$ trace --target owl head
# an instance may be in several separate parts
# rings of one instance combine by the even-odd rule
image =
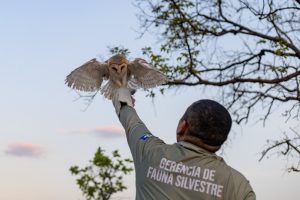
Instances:
[[[122,76],[127,73],[127,66],[129,62],[124,55],[118,54],[117,54],[108,59],[107,62],[110,73],[116,74],[117,75]]]

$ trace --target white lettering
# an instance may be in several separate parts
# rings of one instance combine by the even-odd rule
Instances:
[[[217,190],[218,186],[217,184],[212,184],[211,193],[212,194],[216,195],[217,194]]]
[[[168,178],[166,183],[169,184],[171,184],[172,186],[173,182],[173,174],[171,173]]]
[[[167,183],[168,181],[169,173],[164,171],[160,171],[162,172],[161,179],[162,181],[161,182]]]
[[[173,161],[172,163],[171,161],[170,172],[174,172],[176,167],[176,162]]]
[[[153,168],[154,167],[149,166],[151,167],[148,168],[147,177],[149,177],[152,172]]]
[[[195,191],[199,191],[200,180],[196,180],[195,182],[194,189]]]
[[[169,171],[170,166],[172,161],[168,160],[166,161],[165,170]]]
[[[178,187],[180,187],[181,177],[179,174],[176,178],[175,186]]]
[[[165,166],[165,164],[167,160],[166,158],[162,158],[160,163],[159,167],[163,169]]]
[[[195,173],[194,172],[193,176],[200,178],[201,172],[201,168],[199,167],[197,167]]]
[[[211,185],[213,184],[209,182],[206,182],[207,186],[207,188],[206,193],[209,194],[209,190]]]
[[[205,188],[206,182],[202,181],[200,183],[200,190],[198,191],[203,192],[205,191]]]
[[[215,170],[210,170],[209,180],[213,182],[214,181],[216,180],[214,180]]]
[[[153,180],[180,188],[184,188],[184,189],[208,194],[221,199],[224,185],[219,185],[215,183],[216,171],[217,170],[205,168],[201,169],[201,167],[195,166],[190,166],[186,165],[181,162],[177,162],[163,158],[162,158],[159,164],[158,168],[150,166],[147,171],[146,177]]]
[[[205,180],[207,180],[209,177],[209,169],[204,169],[202,178]]]
[[[192,190],[195,183],[196,179],[189,178],[189,189]]]
[[[173,174],[166,171],[161,170],[151,167],[149,167],[148,170],[147,174],[147,178],[153,179],[153,180],[161,182],[168,184],[173,184]]]
[[[218,197],[222,197],[222,193],[223,187],[222,185],[218,185],[218,187],[216,195]]]
[[[153,170],[151,174],[151,179],[155,179],[156,175],[156,169],[154,167]]]
[[[183,167],[185,166],[181,164],[183,163],[178,163],[176,168],[175,172],[179,173],[182,168]]]

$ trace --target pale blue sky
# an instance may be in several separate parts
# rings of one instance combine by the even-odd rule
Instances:
[[[141,56],[141,48],[145,46],[158,47],[155,38],[148,35],[141,39],[137,39],[138,21],[135,15],[139,12],[132,4],[132,0],[90,0],[86,1],[56,0],[51,1],[31,0],[26,1],[6,0],[0,0],[0,90],[2,94],[0,100],[0,164],[0,200],[50,200],[83,199],[80,192],[75,183],[75,178],[70,175],[68,168],[75,164],[83,166],[90,160],[98,146],[102,147],[108,152],[118,148],[123,155],[129,157],[130,153],[124,136],[109,137],[105,136],[96,136],[92,131],[98,127],[109,126],[121,127],[110,102],[99,95],[85,113],[81,111],[85,106],[82,100],[72,102],[77,95],[64,85],[65,76],[78,66],[92,58],[97,57],[107,58],[108,54],[107,46],[121,45],[130,49],[132,57]],[[284,171],[285,161],[275,157],[258,163],[259,155],[267,138],[273,137],[277,138],[280,132],[288,126],[282,122],[279,111],[269,121],[265,128],[252,122],[248,125],[234,126],[230,137],[230,141],[224,151],[224,157],[228,164],[242,172],[250,181],[259,199],[270,199],[275,200],[299,198],[299,174],[289,174]],[[136,108],[141,117],[153,133],[169,143],[175,142],[175,130],[179,119],[188,105],[201,98],[209,98],[214,96],[209,90],[199,87],[168,91],[166,95],[157,97],[153,102],[140,91],[136,94]],[[122,199],[134,199],[134,176],[132,175],[125,179],[130,190],[116,195]],[[31,152],[24,155],[24,149],[29,149]],[[218,92],[216,88],[214,93]]]

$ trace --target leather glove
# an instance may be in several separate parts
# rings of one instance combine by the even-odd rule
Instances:
[[[114,106],[117,114],[119,116],[122,105],[123,104],[127,104],[129,106],[133,107],[133,98],[131,96],[131,91],[127,88],[118,88],[115,92],[113,97],[112,100]]]

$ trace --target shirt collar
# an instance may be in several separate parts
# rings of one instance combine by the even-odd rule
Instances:
[[[191,143],[185,141],[181,141],[179,142],[178,143],[178,144],[186,148],[187,149],[194,151],[201,154],[205,154],[212,157],[215,157],[216,159],[224,162],[223,158],[219,156],[218,156],[214,153],[200,147]]]

